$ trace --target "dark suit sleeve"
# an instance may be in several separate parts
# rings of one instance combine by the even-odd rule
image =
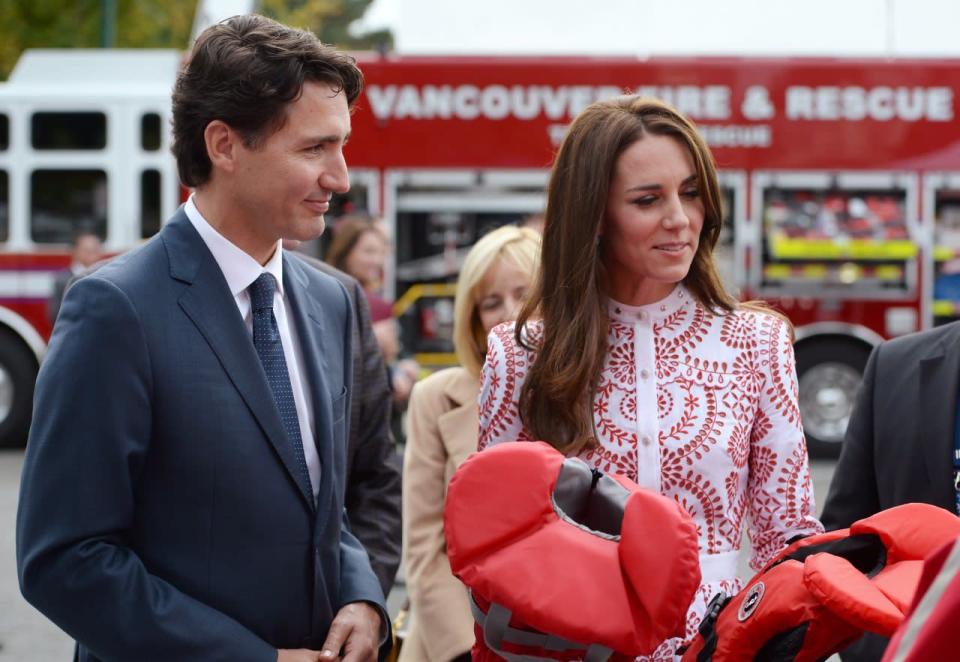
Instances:
[[[139,473],[148,460],[151,435],[151,365],[141,321],[127,295],[112,283],[92,275],[68,290],[50,347],[38,377],[33,420],[22,477],[17,526],[17,561],[21,589],[26,599],[99,658],[121,660],[207,660],[275,662],[276,650],[236,621],[181,592],[178,588],[151,574],[128,544],[133,526]]]
[[[386,654],[389,645],[391,628],[383,591],[376,576],[371,567],[370,557],[364,547],[351,531],[351,527],[345,506],[342,513],[340,548],[340,607],[355,602],[367,602],[374,606],[380,614],[381,641],[380,639],[381,657]],[[352,345],[353,341],[353,313],[349,295],[343,283],[339,283],[347,312],[347,321],[344,325],[343,335],[344,361],[344,383],[348,384],[348,392],[353,393]]]
[[[70,277],[70,272],[61,272],[56,275],[54,282],[53,290],[47,302],[47,312],[50,323],[55,324]]]
[[[354,283],[352,289],[359,343],[354,352],[354,361],[361,363],[353,370],[359,381],[354,384],[351,417],[350,450],[345,502],[352,531],[366,549],[385,596],[389,594],[400,562],[401,546],[401,478],[400,461],[390,427],[391,393],[382,356],[372,330],[368,304],[358,284]]]
[[[881,344],[874,349],[868,361],[861,386],[847,429],[839,461],[833,476],[821,520],[828,531],[847,527],[855,521],[874,514],[880,510],[874,459],[875,430],[874,426],[875,418],[874,405],[877,370],[885,346]]]

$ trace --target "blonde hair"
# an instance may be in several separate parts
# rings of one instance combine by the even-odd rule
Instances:
[[[486,353],[486,335],[480,321],[477,309],[476,290],[493,266],[500,260],[506,260],[528,273],[532,281],[537,271],[540,253],[540,235],[532,229],[505,225],[485,235],[475,243],[466,256],[457,283],[454,306],[454,320],[453,339],[455,351],[460,364],[472,375],[479,377]]]

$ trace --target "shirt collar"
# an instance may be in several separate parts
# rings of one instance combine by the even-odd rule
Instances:
[[[681,284],[677,284],[669,295],[659,301],[640,306],[633,306],[621,303],[611,298],[607,301],[608,312],[611,318],[626,323],[631,324],[641,319],[657,320],[666,318],[685,306],[693,303],[693,298],[685,287]]]
[[[229,288],[235,298],[243,292],[264,272],[273,274],[277,285],[277,290],[283,297],[282,258],[282,243],[278,240],[276,249],[267,264],[262,266],[252,257],[234,244],[216,230],[201,214],[194,201],[194,195],[192,193],[184,205],[184,210],[191,223],[198,232],[223,273]]]

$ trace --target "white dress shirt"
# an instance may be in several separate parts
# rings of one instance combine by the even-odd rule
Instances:
[[[314,497],[319,493],[320,463],[313,432],[314,414],[310,397],[306,371],[298,335],[295,326],[290,322],[292,315],[289,298],[285,296],[282,272],[282,245],[278,240],[275,252],[266,265],[262,266],[253,258],[214,229],[198,210],[192,194],[183,207],[186,215],[212,254],[224,276],[249,333],[252,339],[253,329],[251,303],[248,288],[263,272],[274,276],[276,283],[273,306],[273,311],[277,323],[296,408],[303,447]]]

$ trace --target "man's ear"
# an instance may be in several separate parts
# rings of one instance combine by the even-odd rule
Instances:
[[[214,169],[219,169],[226,172],[233,172],[237,166],[236,159],[238,155],[237,151],[240,145],[241,137],[231,127],[221,120],[213,120],[206,127],[204,131],[204,139],[208,157]]]

